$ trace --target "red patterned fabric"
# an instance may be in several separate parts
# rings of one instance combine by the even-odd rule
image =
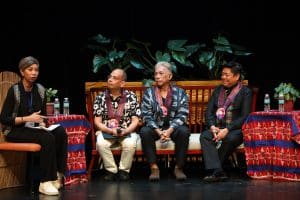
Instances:
[[[87,182],[86,166],[85,147],[85,142],[86,136],[90,130],[91,127],[88,121],[84,115],[70,115],[66,116],[62,115],[57,116],[59,117],[50,117],[48,120],[49,124],[59,124],[64,127],[68,135],[68,146],[67,167],[66,174],[65,185],[81,182]]]
[[[285,180],[300,181],[300,111],[284,112],[270,111],[272,112],[254,112],[249,115],[242,128],[244,136],[245,153],[247,166],[247,173],[250,177],[258,179],[266,179]]]

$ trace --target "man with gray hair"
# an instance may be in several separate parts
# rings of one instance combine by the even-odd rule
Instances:
[[[183,171],[189,140],[190,132],[186,124],[189,112],[189,100],[187,95],[184,90],[171,84],[171,80],[173,75],[172,72],[171,64],[167,62],[158,62],[155,66],[155,71],[154,76],[156,85],[147,89],[144,94],[142,100],[141,107],[144,124],[140,131],[140,135],[142,144],[143,151],[150,165],[151,171],[149,178],[150,181],[156,181],[160,179],[160,175],[156,157],[156,150],[155,141],[159,139],[164,143],[171,139],[171,140],[175,142],[176,165],[174,170],[174,174],[177,180],[186,180],[186,176]]]

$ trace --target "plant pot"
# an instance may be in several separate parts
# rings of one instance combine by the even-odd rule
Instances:
[[[287,100],[289,101],[285,101],[284,106],[284,111],[289,112],[294,110],[294,101],[292,100]]]
[[[50,102],[49,101],[46,105],[46,110],[47,116],[53,116],[54,114],[54,103]]]

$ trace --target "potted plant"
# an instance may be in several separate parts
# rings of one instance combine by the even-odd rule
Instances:
[[[291,83],[287,83],[283,82],[284,83],[280,83],[274,90],[274,98],[277,99],[278,99],[280,94],[282,94],[284,98],[284,111],[292,111],[294,107],[294,103],[298,97],[299,99],[300,97],[300,91],[294,87]]]
[[[53,116],[54,114],[54,107],[53,98],[57,95],[58,91],[57,89],[47,88],[46,91],[46,110],[47,116]]]

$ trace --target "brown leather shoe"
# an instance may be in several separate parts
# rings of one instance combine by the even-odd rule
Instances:
[[[149,180],[152,181],[158,181],[160,178],[160,173],[158,168],[152,168],[151,171],[151,175],[150,173]]]
[[[182,181],[186,180],[187,178],[185,174],[183,173],[182,169],[178,168],[175,168],[174,170],[174,174],[177,180]]]

